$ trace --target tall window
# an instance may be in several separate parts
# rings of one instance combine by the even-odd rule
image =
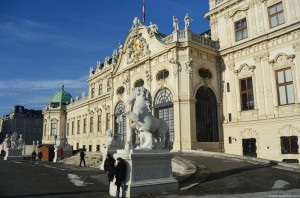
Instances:
[[[236,22],[235,23],[235,29],[236,41],[237,41],[247,38],[248,36],[247,23],[245,18]]]
[[[282,136],[281,138],[280,136],[281,142],[281,153],[284,154],[296,154],[300,153],[298,151],[299,147],[298,142],[298,137],[296,136]]]
[[[77,123],[77,134],[80,134],[80,120],[78,120]]]
[[[94,97],[95,88],[91,88],[91,98],[95,98]]]
[[[47,127],[46,123],[45,122],[44,127],[43,131],[44,129],[43,135],[45,136],[46,135],[46,131]]]
[[[102,84],[100,84],[99,87],[99,95],[102,95]]]
[[[71,131],[72,135],[74,135],[74,130],[75,126],[74,125],[74,121],[70,124],[72,125],[71,128],[72,126]]]
[[[100,114],[99,116],[98,114],[98,126],[97,131],[101,131],[101,119],[102,119]]]
[[[83,127],[83,133],[86,133],[87,122],[85,117],[84,119],[83,122],[84,120]]]
[[[283,6],[282,2],[276,4],[272,6],[271,6],[268,8],[269,22],[271,28],[275,27],[284,23],[285,23],[284,13],[283,10]]]
[[[57,124],[55,123],[51,123],[51,135],[56,135],[57,133]]]
[[[69,123],[67,123],[67,135],[69,135]]]
[[[93,117],[90,117],[90,132],[93,132]]]
[[[110,122],[110,113],[107,113],[106,116],[106,130],[110,129],[109,128]]]
[[[294,103],[294,99],[293,82],[292,77],[291,68],[285,68],[276,71],[276,77],[277,89],[279,105],[283,105],[290,104]]]
[[[241,79],[240,82],[241,101],[241,109],[244,110],[254,109],[254,97],[253,90],[252,77],[248,77],[248,78]]]

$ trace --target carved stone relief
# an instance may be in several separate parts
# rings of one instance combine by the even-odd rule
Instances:
[[[185,69],[187,74],[188,74],[191,79],[193,78],[194,66],[193,60],[191,59],[187,62],[186,63],[186,69]]]
[[[145,38],[143,38],[141,32],[139,35],[138,30],[136,30],[131,37],[128,42],[127,55],[127,64],[139,62],[140,58],[146,57],[145,56],[150,54],[149,46],[148,45]]]
[[[299,136],[300,134],[300,129],[291,125],[285,125],[281,128],[280,128],[278,132],[279,136],[294,136],[292,135]]]
[[[289,67],[293,68],[294,67],[294,63],[293,60],[295,57],[295,55],[287,55],[283,53],[278,54],[273,60],[269,61],[270,65],[271,64],[273,70],[281,69],[284,68]]]
[[[257,130],[256,132],[254,129],[250,128],[246,128],[242,131],[241,132],[241,137],[244,138],[257,138],[258,136]]]
[[[244,63],[246,64],[242,64],[236,71],[235,69],[235,74],[239,77],[243,77],[252,76],[254,75],[254,71],[255,67],[254,65],[252,66],[248,66],[248,64]]]
[[[173,57],[169,62],[170,62],[173,67],[173,74],[176,79],[178,73],[181,72],[182,68],[178,60],[178,59]]]

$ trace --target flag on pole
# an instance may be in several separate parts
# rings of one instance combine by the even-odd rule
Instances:
[[[144,0],[143,0],[142,9],[142,14],[143,22],[145,25],[145,4]]]

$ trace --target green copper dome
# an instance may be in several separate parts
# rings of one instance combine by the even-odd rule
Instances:
[[[72,99],[72,97],[68,92],[64,90],[64,86],[62,86],[62,89],[55,94],[54,94],[50,100],[51,105],[52,104],[55,103],[70,104]]]

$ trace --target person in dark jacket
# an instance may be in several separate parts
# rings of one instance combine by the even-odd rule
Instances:
[[[126,167],[125,160],[120,157],[118,157],[117,160],[117,165],[115,169],[115,176],[116,180],[115,184],[117,187],[116,197],[118,198],[120,193],[120,188],[123,182],[124,184],[125,180],[126,172]],[[123,195],[124,193],[124,188],[123,190]]]
[[[109,186],[110,184],[110,182],[113,181],[113,177],[115,172],[115,159],[109,154],[107,154],[106,157],[104,164],[104,169],[107,174],[108,180]]]
[[[31,155],[32,157],[32,164],[35,164],[36,157],[37,155],[35,151],[33,151]]]
[[[43,156],[41,151],[39,151],[38,153],[39,165],[41,161]]]
[[[83,148],[80,152],[80,166],[81,168],[81,163],[84,162],[84,167],[85,165],[86,167],[85,158],[86,153],[85,155]]]

